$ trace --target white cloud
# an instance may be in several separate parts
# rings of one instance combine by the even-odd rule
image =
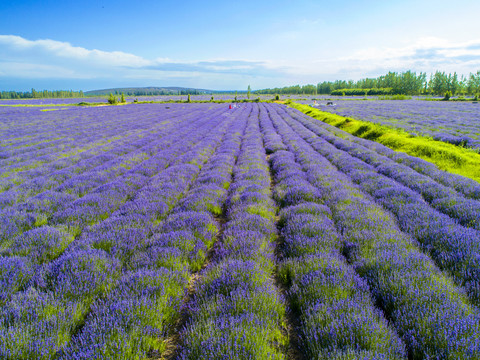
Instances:
[[[342,57],[338,59],[330,59],[326,61],[330,66],[331,70],[344,71],[350,68],[355,73],[362,72],[366,74],[376,71],[383,73],[387,71],[401,71],[409,69],[415,71],[433,72],[436,70],[451,72],[456,72],[465,74],[476,71],[480,66],[480,41],[459,43],[459,42],[452,43],[444,39],[431,37],[418,38],[413,44],[407,46],[396,48],[370,48],[364,49],[354,52],[350,55]]]
[[[275,57],[269,60],[215,58],[206,60],[176,61],[167,57],[158,57],[154,59],[147,59],[140,56],[120,51],[105,51],[74,46],[69,43],[47,39],[37,40],[30,40],[14,35],[0,35],[0,78],[21,79],[62,79],[67,80],[112,79],[118,82],[127,80],[131,83],[138,79],[138,86],[151,85],[151,80],[160,83],[167,80],[171,85],[219,88],[241,88],[245,84],[251,84],[256,88],[281,86],[298,83],[314,83],[318,81],[341,79],[355,79],[378,76],[390,71],[403,71],[407,70],[431,72],[438,70],[466,74],[480,70],[480,41],[455,43],[439,38],[428,37],[420,38],[411,44],[399,47],[372,47],[360,49],[343,56],[328,57],[328,51],[311,57],[300,56],[295,61]]]
[[[213,59],[201,61],[191,61],[185,62],[175,61],[165,57],[159,57],[151,60],[132,54],[119,51],[109,52],[95,49],[91,50],[82,47],[74,46],[67,42],[62,42],[48,39],[34,40],[29,40],[13,35],[0,35],[0,62],[5,73],[11,77],[40,79],[45,78],[84,79],[95,78],[135,79],[133,78],[158,80],[173,78],[197,78],[202,74],[210,74],[210,76],[262,76],[266,77],[277,76],[282,70],[267,62],[235,59]]]
[[[120,51],[108,52],[95,49],[90,50],[80,47],[76,47],[67,42],[62,42],[48,39],[44,39],[31,41],[15,35],[0,35],[0,45],[13,53],[29,55],[29,53],[38,52],[48,55],[66,59],[78,60],[89,63],[93,63],[101,65],[126,66],[136,67],[149,65],[152,62],[136,55],[125,53]]]

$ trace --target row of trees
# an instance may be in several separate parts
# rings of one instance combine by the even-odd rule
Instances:
[[[75,98],[84,97],[83,91],[63,90],[58,90],[52,91],[48,90],[38,91],[32,88],[30,92],[4,91],[0,92],[0,99],[20,99],[43,98]]]
[[[422,72],[418,73],[407,70],[406,72],[391,72],[376,78],[366,78],[358,81],[348,80],[325,81],[316,85],[297,85],[280,88],[266,89],[255,91],[258,94],[303,94],[307,95],[326,94],[332,94],[335,90],[354,89],[391,89],[391,94],[417,95],[421,94],[442,95],[449,91],[452,95],[475,95],[480,93],[480,70],[475,73],[471,73],[467,76],[448,73],[437,71],[428,77],[426,73]],[[358,91],[361,95],[363,91]]]

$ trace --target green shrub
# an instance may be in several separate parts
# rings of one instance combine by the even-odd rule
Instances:
[[[393,91],[392,88],[373,88],[369,89],[341,89],[333,90],[330,95],[343,96],[357,96],[378,95],[393,95]]]
[[[445,101],[449,101],[452,95],[452,92],[451,91],[447,91],[445,94],[444,98],[441,100]]]
[[[109,94],[108,103],[112,105],[116,105],[117,103],[117,98],[111,93]]]

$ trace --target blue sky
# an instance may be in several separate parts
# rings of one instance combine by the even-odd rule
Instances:
[[[466,74],[480,70],[480,1],[368,1],[341,0],[337,1],[280,0],[274,1],[123,1],[12,1],[0,0],[0,90],[61,89],[85,90],[127,86],[180,86],[213,89],[246,89],[249,84],[252,89],[319,82],[324,80],[355,79],[378,76],[390,71],[410,70],[432,72],[436,70]]]

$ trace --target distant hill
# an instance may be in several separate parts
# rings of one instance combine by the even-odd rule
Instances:
[[[99,96],[113,94],[121,94],[122,92],[126,95],[132,96],[151,95],[185,95],[189,94],[193,95],[200,94],[207,94],[216,93],[217,91],[208,90],[204,89],[186,88],[182,87],[130,87],[126,88],[115,88],[95,90],[87,91],[83,93],[87,96]]]

